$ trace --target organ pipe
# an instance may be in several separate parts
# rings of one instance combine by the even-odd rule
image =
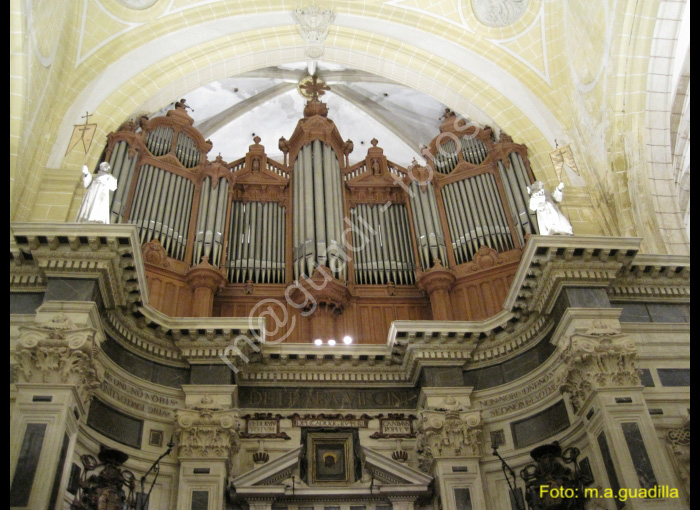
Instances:
[[[284,208],[274,202],[249,202],[233,201],[231,209],[231,220],[229,224],[229,243],[227,248],[228,258],[226,265],[228,280],[235,283],[244,283],[250,281],[254,283],[284,283],[285,279],[284,254],[285,226]]]
[[[191,214],[194,184],[190,180],[184,177],[147,164],[141,167],[129,218],[131,222],[138,226],[141,242],[145,243],[157,238],[171,257],[183,260],[187,238],[187,231]]]
[[[413,284],[415,280],[415,265],[410,243],[404,242],[409,231],[407,210],[403,204],[379,205],[358,204],[351,212],[353,227],[352,231],[353,239],[355,279],[358,284]]]
[[[110,206],[111,215],[110,220],[111,223],[121,223],[125,212],[126,203],[128,198],[128,193],[131,188],[131,183],[137,159],[136,155],[129,157],[129,144],[125,141],[119,141],[115,145],[109,161],[112,168],[112,174],[117,180],[117,188],[112,195]]]
[[[480,246],[485,245],[501,252],[515,248],[503,206],[499,196],[496,181],[493,175],[484,173],[472,177],[448,184],[442,190],[442,196],[447,212],[449,228],[456,259],[458,264],[470,261]]]
[[[427,270],[434,265],[437,260],[441,261],[442,265],[447,266],[446,248],[443,232],[432,183],[427,183],[422,186],[413,181],[410,188],[411,206],[413,210],[414,225],[419,249],[421,266],[423,270]]]
[[[219,179],[217,186],[213,187],[212,178],[207,176],[202,183],[195,235],[195,241],[192,264],[197,265],[205,255],[211,264],[218,267],[221,262],[223,235],[223,228],[227,205],[229,182],[224,178]]]
[[[302,275],[311,276],[316,267],[322,265],[328,266],[334,277],[342,280],[346,279],[345,254],[342,242],[343,208],[340,164],[333,149],[319,140],[315,140],[302,148],[294,162],[294,247],[293,245],[295,279],[299,279]]]

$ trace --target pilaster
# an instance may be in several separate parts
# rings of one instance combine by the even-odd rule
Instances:
[[[467,495],[477,509],[485,504],[480,465],[483,425],[480,410],[472,406],[471,398],[472,388],[458,387],[442,388],[433,388],[423,387],[421,391],[418,404],[419,412],[417,443],[420,467],[436,478],[436,489],[441,499],[444,510],[453,510],[457,508],[457,498]]]
[[[206,501],[208,510],[224,510],[226,483],[231,463],[231,456],[239,450],[239,426],[238,411],[232,407],[235,402],[236,386],[224,388],[218,385],[214,388],[204,385],[188,385],[184,387],[186,408],[177,411],[178,456],[180,463],[180,472],[178,494],[178,510],[191,510],[193,500]]]
[[[658,494],[670,493],[674,487],[670,469],[654,428],[643,394],[643,390],[636,365],[637,348],[632,339],[622,333],[619,321],[620,309],[584,309],[568,308],[551,340],[556,344],[561,362],[556,377],[563,392],[569,395],[571,405],[584,424],[590,441],[598,455],[596,461],[601,468],[596,471],[607,473],[608,482],[600,485],[611,488],[616,493],[623,491],[628,495],[640,495],[645,491],[656,490]],[[680,498],[655,496],[651,498],[625,497],[625,509],[634,510],[643,508],[656,510],[682,508]],[[616,505],[608,499],[611,510]]]
[[[67,482],[66,461],[72,454],[78,431],[78,422],[87,411],[90,399],[102,380],[104,369],[97,359],[97,352],[104,337],[95,303],[49,301],[38,308],[33,325],[20,327],[20,335],[14,356],[17,362],[16,373],[17,396],[10,422],[10,462],[11,506],[34,508],[46,508],[62,495]]]

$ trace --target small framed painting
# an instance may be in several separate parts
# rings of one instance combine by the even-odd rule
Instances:
[[[308,439],[308,457],[311,461],[311,480],[313,484],[349,484],[354,482],[353,469],[352,435],[348,433],[333,433],[329,434],[321,433],[311,433]]]

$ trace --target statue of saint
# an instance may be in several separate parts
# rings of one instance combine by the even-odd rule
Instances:
[[[550,195],[545,190],[542,181],[536,181],[528,191],[530,195],[529,206],[530,210],[536,212],[539,228],[540,235],[573,235],[573,229],[567,218],[562,213],[557,204],[562,201],[564,184],[561,182]]]
[[[97,174],[93,177],[89,172],[88,167],[84,165],[82,169],[82,173],[83,185],[87,190],[83,198],[80,209],[75,222],[84,223],[97,223],[110,224],[110,191],[115,191],[117,188],[117,181],[115,177],[111,175],[111,166],[107,161],[100,164]]]

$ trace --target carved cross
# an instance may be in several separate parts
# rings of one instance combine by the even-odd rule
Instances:
[[[326,90],[327,92],[331,88],[321,80],[319,80],[315,75],[310,77],[305,78],[299,86],[299,90],[301,94],[305,97],[310,99],[317,100],[320,96],[324,95]]]

